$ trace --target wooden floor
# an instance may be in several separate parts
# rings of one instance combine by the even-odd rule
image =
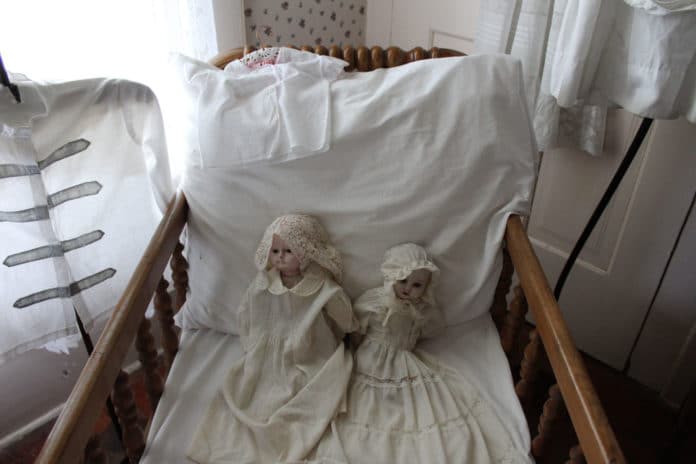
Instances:
[[[620,373],[586,356],[587,366],[628,462],[632,464],[692,464],[696,462],[696,426],[689,430],[681,446],[676,449],[672,458],[663,453],[670,442],[677,414],[658,399],[656,393],[627,378]],[[11,447],[0,451],[0,463],[9,464],[33,463],[51,427],[52,422],[30,434]],[[103,446],[110,454],[112,464],[120,462],[122,456],[115,433],[111,432],[103,440]],[[135,386],[136,402],[140,405],[148,403],[141,375],[134,374],[132,378]],[[103,417],[98,425],[98,429],[106,431],[109,427],[108,417]]]

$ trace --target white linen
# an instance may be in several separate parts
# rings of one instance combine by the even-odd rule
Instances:
[[[303,212],[319,218],[344,258],[345,276],[343,286],[351,297],[382,283],[379,267],[384,251],[397,243],[414,242],[425,246],[443,270],[439,296],[447,323],[452,326],[489,311],[502,263],[501,248],[507,218],[511,213],[528,214],[536,172],[536,152],[523,93],[519,61],[501,55],[425,60],[386,70],[348,74],[331,84],[331,149],[319,155],[275,164],[254,164],[243,168],[209,169],[200,166],[200,156],[191,156],[182,185],[190,207],[188,225],[189,297],[176,321],[185,328],[211,328],[236,333],[233,310],[255,272],[254,251],[264,229],[276,217],[287,212]],[[226,101],[226,86],[219,86],[218,96],[210,101]],[[230,153],[227,146],[217,146],[215,154]],[[218,104],[204,110],[223,111],[224,105]]]
[[[538,0],[494,0],[482,3],[476,42],[477,53],[506,52],[522,59],[528,100],[534,111],[534,126],[540,149],[545,150],[558,145],[576,146],[594,155],[602,153],[607,107],[619,106],[639,115],[659,119],[671,119],[683,116],[696,123],[696,11],[682,11],[678,14],[656,15],[643,9],[633,8],[620,0]]]
[[[0,361],[65,335],[77,332],[73,306],[88,329],[96,318],[110,311],[116,303],[160,219],[162,210],[172,194],[166,149],[159,107],[153,93],[145,86],[127,81],[96,79],[55,84],[42,84],[23,79],[14,79],[19,86],[23,102],[17,106],[5,90],[0,91],[0,237],[0,311],[3,323],[0,327]]]
[[[211,400],[219,389],[230,366],[242,356],[242,348],[238,336],[205,330],[183,330],[179,351],[170,371],[163,394],[152,421],[147,440],[147,446],[141,460],[142,464],[181,463],[192,463],[185,456],[186,449]],[[453,367],[474,386],[494,409],[517,448],[526,453],[530,448],[530,438],[524,415],[515,394],[507,360],[501,348],[498,333],[487,313],[473,320],[455,327],[450,327],[442,336],[421,344],[420,348]]]
[[[274,162],[285,161],[324,152],[328,149],[331,135],[331,113],[330,83],[341,74],[346,63],[342,60],[287,48],[271,49],[276,65],[252,67],[239,60],[231,62],[222,72],[214,67],[180,55],[173,58],[174,66],[183,74],[185,94],[190,103],[189,109],[198,116],[192,122],[194,128],[187,142],[200,153],[200,165],[205,168],[245,165],[256,162]]]

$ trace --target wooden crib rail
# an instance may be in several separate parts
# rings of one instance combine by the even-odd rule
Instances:
[[[85,448],[93,432],[96,422],[113,387],[127,353],[168,262],[177,244],[187,218],[188,206],[183,193],[178,193],[172,200],[120,299],[76,383],[36,462],[44,464],[53,463],[73,464],[82,462]]]
[[[358,47],[346,46],[342,48],[334,45],[329,48],[322,46],[310,46],[306,45],[301,47],[289,47],[295,49],[338,58],[345,60],[348,64],[345,71],[369,71],[381,68],[388,68],[415,61],[432,58],[441,58],[464,55],[463,53],[455,50],[435,47],[426,50],[421,47],[416,47],[408,51],[393,46],[385,49],[376,45],[370,48],[363,46]],[[241,48],[236,48],[215,56],[209,61],[212,65],[222,68],[230,62],[240,58],[257,49],[249,46]]]
[[[536,330],[541,339],[584,454],[590,464],[608,463],[619,464],[625,463],[625,459],[602,407],[579,352],[576,348],[550,287],[525,231],[519,216],[512,216],[507,223],[506,235],[507,247],[520,280],[521,285],[536,323]]]

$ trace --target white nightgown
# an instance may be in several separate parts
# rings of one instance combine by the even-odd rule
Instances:
[[[338,337],[357,328],[350,301],[342,289],[319,266],[312,264],[299,283],[291,289],[285,288],[277,270],[261,271],[247,291],[238,313],[241,340],[246,355],[233,365],[221,389],[212,402],[194,437],[187,456],[199,463],[219,462],[236,464],[290,462],[301,460],[315,446],[338,411],[345,410],[345,393],[352,369],[352,356]]]
[[[471,385],[455,371],[442,365],[421,351],[412,351],[421,335],[431,335],[440,319],[439,310],[424,303],[408,305],[383,296],[384,288],[368,290],[353,306],[365,335],[355,354],[355,369],[348,390],[348,412],[337,417],[310,458],[317,462],[364,463],[376,464],[383,463],[462,463],[471,464],[528,463],[533,462],[524,452],[517,450],[494,412]],[[393,302],[391,310],[386,306],[389,301]]]

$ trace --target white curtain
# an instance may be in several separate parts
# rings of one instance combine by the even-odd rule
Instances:
[[[23,166],[34,174],[36,162],[71,140],[81,140],[78,134],[68,141],[62,137],[76,127],[71,126],[62,131],[43,130],[32,134],[33,143],[19,143],[14,130],[17,108],[33,112],[32,101],[41,107],[36,111],[50,127],[50,118],[84,124],[79,117],[65,118],[64,113],[75,109],[87,99],[98,94],[89,83],[75,84],[79,98],[62,98],[59,111],[46,97],[73,84],[47,84],[99,77],[123,78],[146,84],[156,92],[163,115],[174,177],[180,156],[175,136],[182,131],[177,110],[175,79],[168,64],[169,52],[178,52],[206,60],[223,50],[243,44],[242,0],[63,0],[15,0],[3,5],[0,20],[0,52],[9,71],[24,74],[39,84],[33,85],[16,74],[10,74],[13,80],[24,85],[23,105],[15,105],[5,90],[0,89],[3,106],[0,117],[0,165],[5,165],[5,176],[0,172],[0,213],[22,211],[46,201],[33,195],[44,183],[48,195],[62,189],[53,181],[60,178],[58,163],[41,175],[11,176],[15,165]],[[85,213],[86,209],[71,206],[107,197],[110,191],[133,192],[136,178],[145,183],[142,172],[135,173],[136,160],[146,160],[136,149],[129,154],[114,149],[108,157],[109,137],[120,141],[115,146],[128,146],[129,135],[116,127],[93,136],[87,149],[64,163],[93,160],[103,155],[122,163],[114,165],[104,162],[105,171],[98,175],[109,179],[86,184],[98,186],[98,193],[91,197],[66,203],[85,216],[76,221],[54,207],[49,220],[21,223],[0,219],[0,235],[4,241],[0,266],[0,310],[5,322],[0,330],[0,363],[26,350],[45,344],[52,349],[64,351],[75,344],[62,336],[78,332],[72,312],[74,305],[86,323],[113,307],[138,257],[124,251],[142,249],[153,229],[152,215],[148,216],[131,241],[119,242],[124,236],[115,227],[103,225],[106,220],[117,220],[115,215]],[[92,230],[93,245],[71,251],[64,257],[57,256],[15,265],[25,251],[56,249]],[[78,295],[51,299],[27,306],[22,298],[44,289],[68,295],[83,276],[92,274],[103,277],[103,282]],[[95,264],[93,257],[77,261],[76,255],[94,251],[108,242],[118,244],[120,262],[103,250],[100,256],[110,262],[102,269],[77,269],[84,263]],[[160,130],[148,132],[151,141],[161,145],[157,152],[167,156]],[[91,182],[97,173],[84,174],[85,164],[72,166],[71,176],[81,175]],[[141,200],[132,202],[140,212],[150,208]],[[34,153],[39,135],[46,149]],[[131,86],[116,86],[124,99]],[[63,262],[71,262],[68,272],[59,272]],[[97,119],[118,115],[118,111],[105,112]],[[80,231],[65,231],[61,229],[73,225],[81,227]],[[85,116],[94,105],[83,104]],[[137,118],[150,114],[139,108]],[[12,321],[8,319],[13,312],[21,316]],[[34,274],[32,278],[24,271],[29,268]],[[150,102],[149,112],[158,105]],[[120,108],[133,108],[130,102]],[[114,210],[103,205],[102,211]],[[129,165],[132,171],[121,172]],[[136,157],[127,162],[126,155]],[[44,232],[31,234],[34,229]]]
[[[620,106],[638,115],[669,119],[683,116],[696,123],[696,12],[691,8],[677,8],[669,14],[662,10],[635,8],[620,0],[492,0],[482,3],[476,46],[477,53],[509,53],[522,59],[529,107],[533,114],[535,131],[540,150],[558,145],[574,146],[596,156],[602,152],[607,107]]]

